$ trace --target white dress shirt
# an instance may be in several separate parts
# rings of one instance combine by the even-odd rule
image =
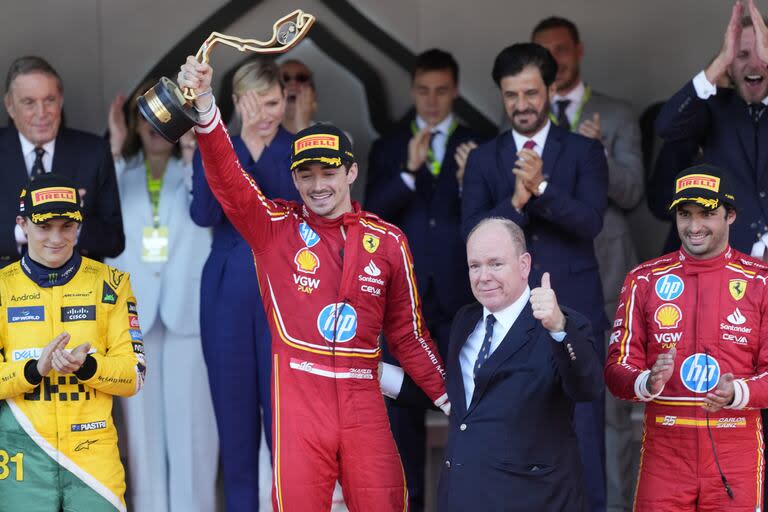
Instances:
[[[435,161],[442,163],[447,149],[448,133],[455,117],[450,113],[446,118],[435,126],[432,130],[433,135],[431,143],[431,149]],[[416,189],[415,176],[412,172],[402,171],[401,177],[408,188],[413,191]],[[420,132],[428,124],[418,114],[415,119],[416,126]]]
[[[485,324],[487,316],[492,313],[484,307],[482,317],[468,337],[459,354],[459,360],[465,392],[466,406],[469,407],[475,387],[474,367],[485,336]],[[488,359],[499,346],[529,301],[531,292],[528,285],[519,298],[509,306],[493,314],[495,318],[491,343]],[[402,368],[386,363],[381,364],[380,387],[383,394],[393,399],[397,398],[402,387],[404,376]],[[566,338],[566,331],[559,332],[549,332],[552,339],[560,343]]]
[[[573,122],[583,98],[585,91],[585,86],[582,80],[571,91],[564,95],[556,94],[551,101],[552,110],[555,115],[560,114],[555,109],[557,105],[557,101],[564,100],[570,100],[570,103],[567,107],[565,112],[569,122]],[[567,129],[570,127],[563,127]]]
[[[19,138],[28,176],[31,175],[32,168],[36,158],[35,148],[36,146],[19,132]],[[53,157],[55,146],[55,138],[41,146],[45,151],[45,152],[42,158],[44,168],[47,173],[51,172]]]
[[[551,121],[547,120],[546,124],[532,137],[525,136],[517,132],[513,129],[511,131],[518,151],[522,150],[526,141],[533,140],[536,144],[533,150],[541,157],[543,152],[544,147],[551,125]]]
[[[530,288],[526,287],[521,296],[514,303],[499,311],[494,313],[483,307],[483,314],[472,332],[468,337],[459,354],[459,359],[464,387],[467,408],[469,406],[474,392],[475,382],[474,368],[485,336],[485,323],[488,316],[494,314],[495,320],[488,357],[489,359],[500,344],[528,302],[530,295]]]
[[[36,146],[19,132],[18,133],[28,177],[31,175],[32,168],[36,158],[35,150]],[[41,146],[45,151],[42,159],[44,168],[47,173],[52,171],[53,154],[55,146],[55,138]],[[21,254],[21,246],[27,243],[26,236],[20,226],[16,225],[14,229],[14,234],[17,245],[17,249]]]

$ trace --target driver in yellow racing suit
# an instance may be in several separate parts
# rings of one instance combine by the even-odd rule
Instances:
[[[22,259],[0,270],[0,512],[125,511],[125,483],[112,416],[112,395],[131,396],[142,388],[145,371],[142,336],[128,274],[82,256],[75,250],[79,226],[83,219],[79,193],[68,178],[47,173],[35,179],[21,192],[18,223],[27,237],[28,248]]]

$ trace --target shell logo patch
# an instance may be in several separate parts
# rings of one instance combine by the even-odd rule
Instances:
[[[654,318],[660,329],[672,329],[677,328],[682,318],[682,313],[680,309],[677,305],[670,303],[666,303],[658,307],[654,315]]]
[[[365,250],[370,253],[375,253],[379,246],[380,240],[378,236],[368,233],[366,233],[363,238],[362,242]]]
[[[747,281],[743,279],[731,279],[729,282],[728,288],[731,295],[736,301],[742,299],[746,291],[747,285]]]
[[[298,271],[311,274],[315,274],[320,265],[320,261],[316,254],[307,248],[306,247],[299,250],[296,254],[294,260]]]

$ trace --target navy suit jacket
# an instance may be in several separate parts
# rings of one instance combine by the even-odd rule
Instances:
[[[566,337],[562,343],[557,343],[533,316],[530,304],[526,306],[499,346],[479,370],[471,403],[467,406],[459,357],[465,342],[482,317],[483,307],[476,303],[463,307],[457,314],[452,327],[447,360],[447,390],[451,404],[448,439],[438,491],[438,510],[445,512],[476,510],[499,511],[586,511],[582,468],[573,424],[574,402],[590,401],[599,395],[603,385],[601,363],[596,351],[591,327],[584,317],[566,307]],[[421,393],[410,378],[406,377],[397,402],[417,401]],[[573,351],[574,359],[569,357],[568,344]]]
[[[756,240],[768,230],[768,112],[764,112],[756,126],[748,114],[748,106],[734,89],[718,89],[716,95],[704,100],[699,99],[691,81],[668,100],[662,108],[656,120],[656,133],[666,141],[692,141],[703,149],[700,161],[718,166],[729,172],[739,212],[730,230],[730,243],[736,249],[749,254]],[[756,141],[759,148],[756,156]]]
[[[463,229],[465,236],[483,218],[495,216],[511,219],[523,229],[534,263],[530,276],[531,289],[540,285],[542,272],[549,272],[560,303],[578,311],[587,317],[596,331],[607,329],[602,290],[594,248],[594,240],[601,229],[607,204],[608,168],[604,148],[600,142],[576,134],[552,124],[543,149],[543,174],[547,177],[548,185],[543,195],[532,197],[520,213],[511,205],[516,176],[512,173],[517,157],[517,149],[510,129],[471,152],[466,166],[462,207]]]
[[[405,171],[408,157],[408,143],[412,136],[410,120],[401,124],[394,132],[376,141],[371,149],[367,178],[365,208],[401,228],[408,238],[413,256],[418,288],[423,295],[424,302],[434,302],[446,324],[446,335],[454,314],[463,305],[473,300],[469,284],[465,245],[460,231],[461,219],[460,213],[461,203],[454,154],[458,145],[471,140],[478,141],[477,134],[460,124],[448,139],[440,174],[435,178],[424,164],[415,175],[416,191],[409,189],[401,178],[401,172]],[[426,311],[435,311],[434,305]]]
[[[73,180],[77,188],[85,188],[84,205],[84,221],[78,240],[78,247],[81,253],[91,258],[101,260],[106,257],[116,257],[124,250],[125,242],[120,202],[113,160],[108,142],[102,138],[92,134],[61,127],[56,139],[51,172],[66,176]],[[18,213],[19,193],[29,180],[17,129],[13,125],[0,129],[0,217],[0,267],[20,258],[14,234],[15,220]]]

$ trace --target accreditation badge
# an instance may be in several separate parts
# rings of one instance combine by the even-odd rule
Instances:
[[[149,262],[166,262],[168,258],[168,250],[169,238],[167,226],[160,226],[156,227],[144,227],[142,241],[142,261]]]

